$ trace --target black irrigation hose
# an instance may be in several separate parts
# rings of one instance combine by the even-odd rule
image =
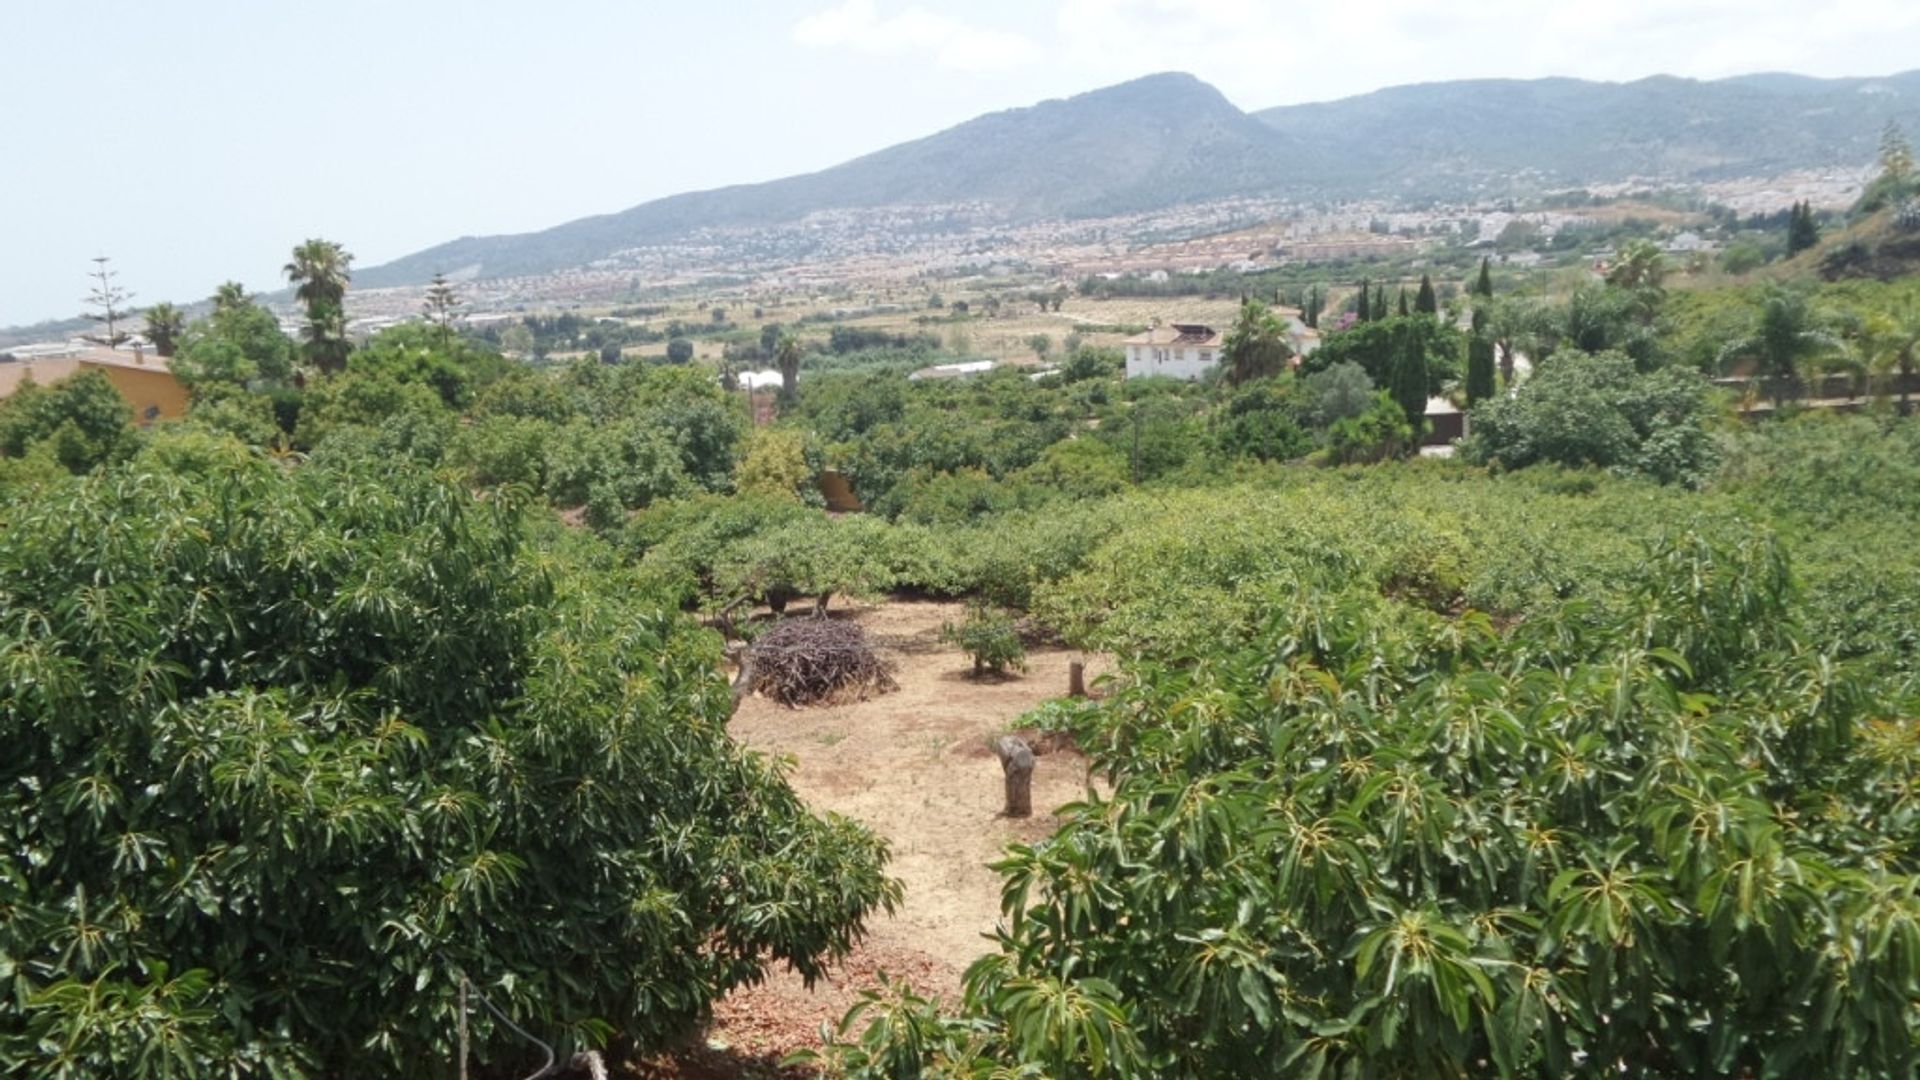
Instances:
[[[556,1054],[551,1046],[522,1028],[491,1002],[472,980],[465,975],[464,971],[459,971],[460,977],[487,1010],[512,1031],[541,1047],[546,1057],[544,1065],[526,1080],[539,1080],[555,1072]]]

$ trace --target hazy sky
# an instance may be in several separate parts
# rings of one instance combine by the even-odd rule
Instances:
[[[1411,0],[1314,5],[1266,0],[540,0],[343,0],[311,5],[274,0],[0,0],[0,325],[79,314],[90,256],[109,253],[139,302],[201,298],[227,277],[272,289],[291,246],[310,235],[339,240],[367,267],[459,235],[531,230],[673,193],[812,170],[991,111],[1069,94],[1160,70],[1191,70],[1245,108],[1335,98],[1400,83],[1466,77],[1567,75],[1616,80],[1666,73],[1705,77],[1774,69],[1829,76],[1886,74],[1920,65],[1920,3],[1915,0],[1613,0],[1607,3]]]

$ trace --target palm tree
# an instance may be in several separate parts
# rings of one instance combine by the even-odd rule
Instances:
[[[1285,326],[1266,305],[1255,299],[1244,299],[1239,314],[1224,343],[1224,352],[1228,367],[1228,378],[1237,385],[1259,378],[1280,374],[1292,356]]]
[[[330,374],[344,369],[351,345],[345,334],[344,299],[352,257],[338,243],[320,239],[310,239],[294,249],[292,260],[283,268],[288,280],[296,286],[295,297],[306,306],[308,317],[305,350],[311,363],[322,372]]]
[[[294,249],[292,260],[282,269],[290,282],[296,286],[295,297],[312,311],[316,304],[327,303],[342,307],[346,288],[350,278],[349,270],[353,257],[336,242],[319,239],[310,239]]]
[[[782,378],[783,394],[791,401],[797,394],[797,381],[801,360],[801,349],[798,340],[791,334],[782,334],[775,348],[775,359]]]
[[[332,375],[345,369],[352,345],[346,333],[344,312],[338,307],[324,305],[309,312],[308,320],[303,332],[303,350],[313,366],[323,374]]]
[[[251,302],[245,286],[238,282],[230,280],[219,285],[211,298],[216,312],[228,311],[242,307]]]
[[[1773,286],[1769,290],[1753,333],[1729,343],[1720,351],[1719,362],[1723,371],[1734,360],[1751,359],[1757,362],[1760,375],[1771,383],[1775,406],[1782,404],[1785,390],[1791,389],[1797,398],[1801,371],[1826,359],[1846,354],[1846,344],[1827,328],[1825,318],[1813,307],[1804,293]]]
[[[1920,304],[1908,299],[1902,307],[1877,318],[1870,327],[1866,340],[1869,368],[1876,374],[1896,373],[1899,378],[1899,414],[1904,417],[1912,414],[1911,386],[1916,367],[1920,362]]]
[[[185,314],[169,302],[160,302],[150,306],[144,313],[146,336],[152,341],[159,356],[168,358],[172,357],[185,326]]]
[[[1649,240],[1639,239],[1626,244],[1620,251],[1618,259],[1606,277],[1606,284],[1624,289],[1634,298],[1638,316],[1643,323],[1651,323],[1665,297],[1664,281],[1669,269],[1666,257],[1658,245]]]

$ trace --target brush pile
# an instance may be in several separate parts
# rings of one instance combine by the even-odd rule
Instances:
[[[781,620],[757,638],[748,651],[747,660],[752,666],[751,688],[773,700],[792,707],[865,699],[897,688],[892,665],[879,657],[858,625],[851,622],[820,617],[796,617]]]

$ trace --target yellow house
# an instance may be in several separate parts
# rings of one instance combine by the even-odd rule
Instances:
[[[190,400],[186,389],[169,369],[166,359],[136,350],[131,352],[92,348],[77,348],[67,353],[0,363],[0,400],[10,396],[29,378],[43,387],[88,370],[100,371],[129,404],[135,423],[144,426],[159,420],[184,417]]]

